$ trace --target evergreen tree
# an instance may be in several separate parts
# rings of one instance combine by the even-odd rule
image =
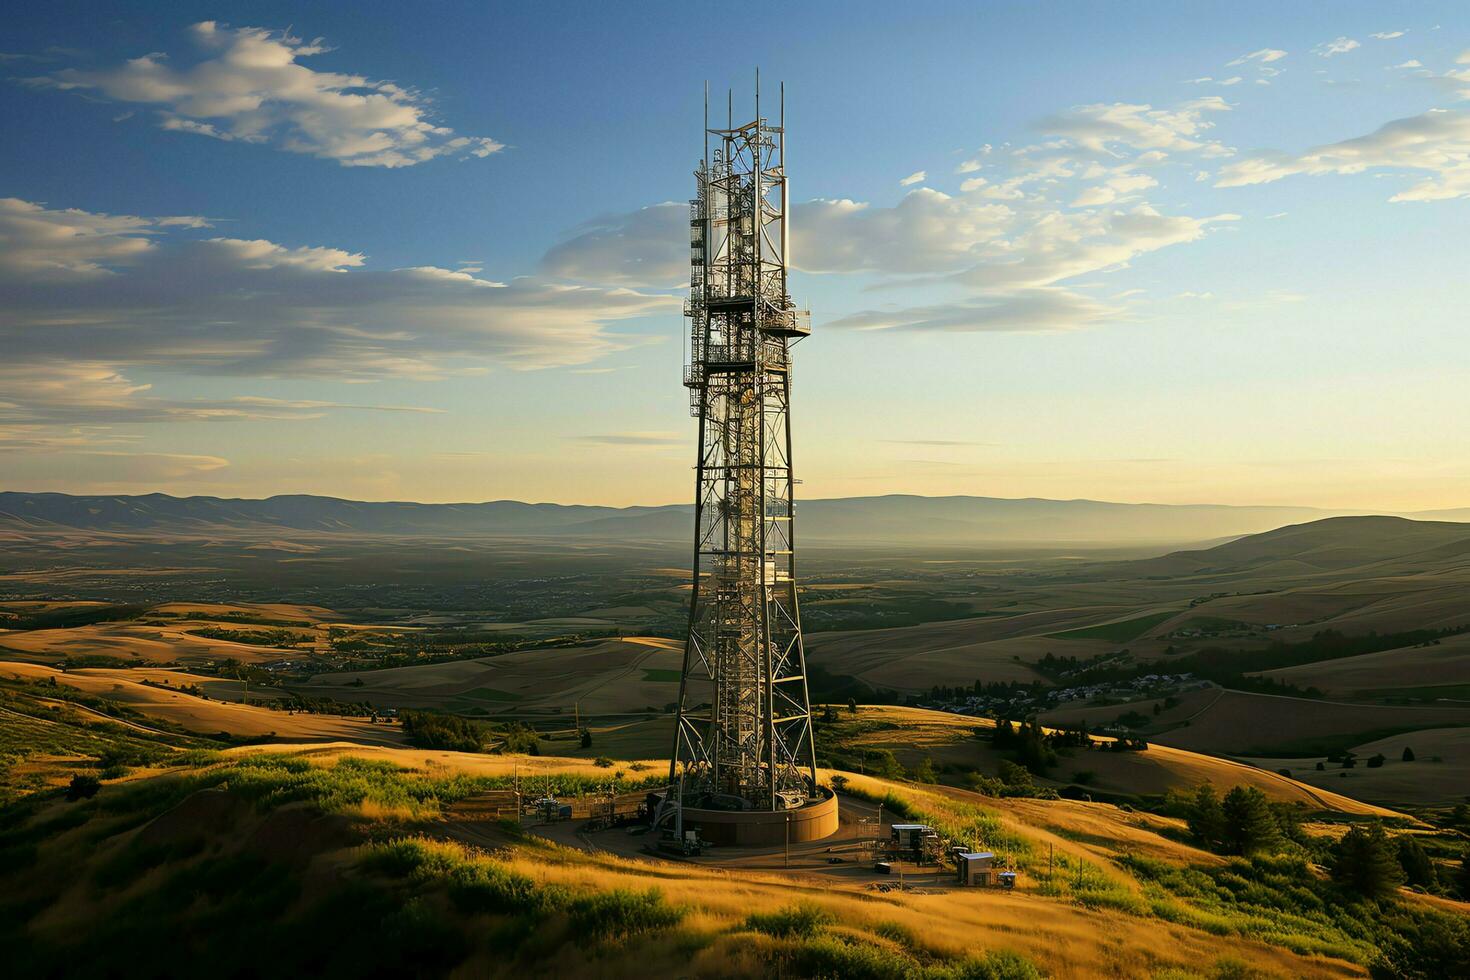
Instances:
[[[1412,748],[1407,746],[1403,750],[1401,761],[1406,762],[1413,762],[1416,758]]]
[[[1191,835],[1203,846],[1209,849],[1216,849],[1223,844],[1225,832],[1225,817],[1212,784],[1205,783],[1198,787],[1191,802],[1187,822]]]
[[[1335,845],[1330,871],[1334,881],[1364,897],[1375,899],[1391,897],[1404,878],[1404,873],[1397,860],[1394,848],[1381,826],[1376,823],[1368,827],[1354,827]]]
[[[1413,836],[1403,835],[1398,838],[1397,858],[1408,884],[1431,888],[1437,881],[1433,862],[1426,850]]]
[[[1235,786],[1224,798],[1221,805],[1225,822],[1225,836],[1227,845],[1232,852],[1246,855],[1281,844],[1280,829],[1264,794],[1254,787]]]
[[[580,744],[581,748],[586,749],[592,747],[593,741],[590,729],[582,728],[580,734]]]

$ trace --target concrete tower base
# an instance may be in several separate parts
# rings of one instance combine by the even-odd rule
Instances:
[[[781,811],[735,810],[719,810],[684,807],[681,820],[685,831],[697,829],[701,838],[717,845],[762,847],[819,840],[837,832],[839,822],[837,798],[830,790],[822,789],[823,798],[797,809]]]

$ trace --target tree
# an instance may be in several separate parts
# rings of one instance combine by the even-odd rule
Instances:
[[[1383,766],[1386,761],[1386,757],[1381,753],[1376,753],[1367,760],[1366,764],[1368,768],[1378,768]]]
[[[847,705],[849,713],[853,714],[857,714],[857,706],[854,698],[850,697],[848,700]]]
[[[1191,835],[1206,848],[1215,849],[1223,843],[1225,835],[1225,817],[1212,784],[1204,783],[1197,788],[1190,806],[1187,822]]]
[[[1401,761],[1406,762],[1412,762],[1416,759],[1415,754],[1411,747],[1406,746],[1402,752]]]
[[[916,781],[924,783],[936,783],[938,778],[931,758],[925,757],[919,765],[914,771],[914,777]]]
[[[1397,858],[1408,884],[1431,888],[1436,882],[1436,875],[1433,862],[1426,850],[1415,837],[1406,834],[1398,838]]]
[[[580,734],[580,744],[581,748],[586,749],[591,748],[593,743],[590,729],[582,728]]]
[[[1246,855],[1279,845],[1281,841],[1280,830],[1265,794],[1253,787],[1236,786],[1226,795],[1221,804],[1225,822],[1225,840],[1232,852]]]
[[[1353,827],[1334,848],[1330,871],[1333,880],[1363,897],[1377,899],[1391,897],[1404,879],[1404,873],[1397,860],[1395,850],[1380,824],[1375,823],[1368,827]]]
[[[1460,867],[1456,875],[1456,883],[1461,899],[1470,900],[1470,852],[1461,859]]]

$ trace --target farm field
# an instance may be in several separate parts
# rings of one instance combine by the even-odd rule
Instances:
[[[1449,698],[1470,703],[1470,693],[1463,693],[1470,685],[1470,634],[1446,638],[1431,645],[1422,644],[1340,659],[1262,672],[1264,676],[1303,686],[1312,685],[1332,695],[1348,695],[1363,698],[1411,694],[1428,699]]]
[[[1350,703],[1210,688],[1180,694],[1177,705],[1163,710],[1140,729],[1151,741],[1199,752],[1235,755],[1285,755],[1320,756],[1314,746],[1350,747],[1359,733],[1381,733],[1395,729],[1411,730],[1470,724],[1470,706],[1412,706]],[[1085,723],[1094,728],[1104,726],[1129,710],[1149,713],[1157,698],[1135,703],[1061,708],[1041,714],[1041,720],[1047,725],[1065,726]],[[1275,752],[1251,751],[1260,747],[1275,748]]]
[[[306,693],[396,707],[430,707],[473,714],[570,715],[577,704],[590,715],[632,713],[651,706],[660,710],[677,696],[683,644],[663,638],[632,637],[617,640],[595,641],[582,646],[526,650],[485,659],[369,671],[317,674],[302,688]]]
[[[1334,790],[1361,800],[1393,805],[1439,806],[1470,801],[1470,727],[1445,729],[1424,729],[1357,744],[1350,749],[1358,758],[1350,770],[1324,757],[1283,759],[1257,758],[1248,761],[1264,768],[1289,767],[1294,779],[1312,786]],[[1379,753],[1386,758],[1380,767],[1369,767],[1365,761]],[[1414,761],[1404,761],[1402,757],[1405,747],[1414,751]],[[1315,770],[1318,762],[1324,765],[1323,771]]]

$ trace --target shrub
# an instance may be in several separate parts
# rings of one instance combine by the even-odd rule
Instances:
[[[1419,841],[1410,835],[1404,835],[1397,839],[1397,858],[1408,884],[1423,887],[1433,886],[1436,882],[1436,874],[1432,859]]]
[[[100,791],[101,783],[98,778],[89,774],[76,774],[71,780],[66,791],[65,798],[73,802],[84,799],[90,799]]]
[[[669,928],[679,923],[684,915],[684,909],[667,904],[661,891],[654,889],[637,892],[624,889],[614,889],[577,897],[571,901],[569,912],[573,925],[581,932],[605,939],[616,939],[639,933]]]
[[[767,913],[753,913],[745,920],[746,928],[781,938],[797,936],[805,937],[814,935],[824,926],[834,921],[833,916],[821,907],[808,903],[800,903]]]

